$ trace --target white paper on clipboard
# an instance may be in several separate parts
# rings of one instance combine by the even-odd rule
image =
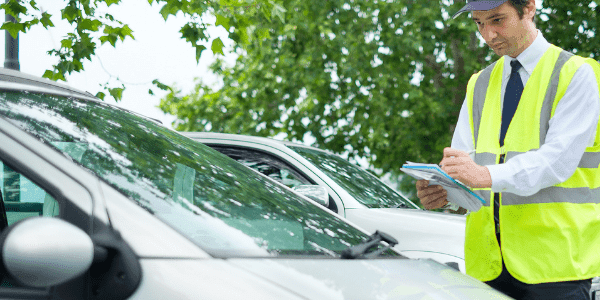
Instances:
[[[416,179],[424,179],[429,181],[430,185],[441,185],[447,192],[447,200],[470,211],[478,211],[487,202],[482,198],[476,194],[468,187],[451,177],[436,164],[430,164],[407,162],[400,170],[412,177]]]

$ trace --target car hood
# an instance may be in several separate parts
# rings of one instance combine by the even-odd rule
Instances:
[[[464,248],[465,228],[466,220],[465,216],[436,212],[412,209],[394,208],[374,208],[369,209],[352,209],[346,210],[346,218],[353,223],[372,233],[376,230],[380,230],[393,236],[397,239],[399,244],[394,248],[410,256],[409,252],[413,251],[418,252],[433,252],[456,257],[464,260]]]
[[[474,299],[510,299],[477,280],[431,260],[401,259],[350,260],[334,259],[270,259],[228,259],[232,264],[249,272],[281,286],[302,297],[309,299],[459,299],[463,300]]]

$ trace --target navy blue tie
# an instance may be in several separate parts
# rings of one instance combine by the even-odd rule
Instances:
[[[500,138],[500,146],[503,146],[505,137],[507,130],[516,110],[524,88],[523,84],[518,71],[522,66],[516,59],[510,62],[512,70],[506,88],[504,98],[502,113],[502,118]],[[494,193],[494,218],[497,238],[500,245],[499,216],[499,193]],[[504,163],[504,155],[501,154],[500,163]]]
[[[504,98],[502,113],[502,117],[500,137],[500,146],[503,146],[505,137],[507,130],[516,110],[524,88],[523,84],[518,71],[522,66],[517,59],[510,62],[512,70],[506,88]]]

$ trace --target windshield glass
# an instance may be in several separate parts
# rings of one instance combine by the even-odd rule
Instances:
[[[334,154],[308,148],[307,147],[287,146],[305,158],[332,179],[353,197],[358,201],[364,205],[371,208],[385,208],[404,207],[417,209],[419,207],[388,186],[372,174],[365,170]]]
[[[151,213],[180,232],[212,255],[223,257],[257,255],[325,255],[336,256],[348,246],[357,244],[367,239],[365,234],[340,219],[299,197],[285,188],[204,145],[193,141],[150,120],[133,115],[100,102],[87,101],[56,96],[0,91],[0,115],[87,168]],[[387,255],[398,255],[388,250]]]

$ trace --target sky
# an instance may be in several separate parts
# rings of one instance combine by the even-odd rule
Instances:
[[[190,91],[194,85],[194,78],[201,78],[206,83],[218,85],[220,80],[208,71],[208,67],[215,58],[210,50],[210,45],[206,45],[208,50],[204,51],[198,64],[195,58],[195,49],[181,38],[179,31],[182,25],[187,22],[183,16],[169,17],[166,22],[159,13],[160,6],[156,5],[151,6],[147,0],[128,0],[101,11],[109,13],[132,29],[135,40],[128,38],[123,42],[118,41],[116,49],[107,43],[98,48],[91,62],[84,63],[84,72],[74,73],[67,77],[67,84],[75,88],[95,94],[103,88],[99,85],[118,78],[125,83],[126,89],[120,102],[116,102],[108,95],[104,101],[161,121],[165,126],[170,127],[175,118],[162,112],[157,106],[166,93],[154,87],[151,83],[155,78],[168,85],[174,84],[184,91]],[[38,8],[53,14],[54,28],[44,29],[41,25],[19,36],[19,59],[21,72],[40,76],[58,60],[45,52],[58,47],[70,28],[68,22],[60,20],[60,9],[64,2],[55,0],[37,0]],[[222,27],[209,29],[210,37],[221,37],[225,45],[226,61],[233,64],[236,55],[227,53],[233,43],[228,39],[226,30]],[[3,35],[0,39],[0,56],[4,65],[5,51]],[[155,95],[147,93],[152,87]]]

